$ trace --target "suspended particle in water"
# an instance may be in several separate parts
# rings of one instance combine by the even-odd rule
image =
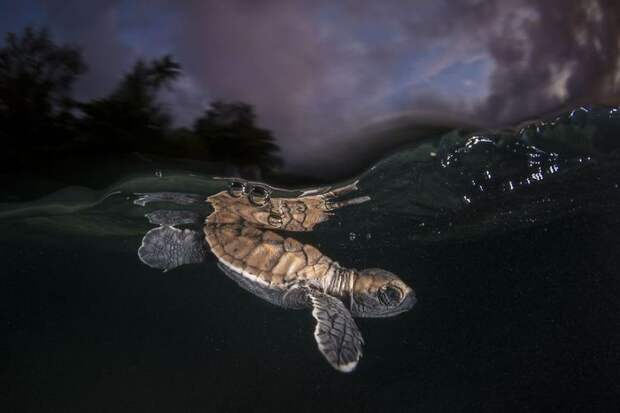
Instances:
[[[156,171],[155,169],[155,176],[159,178],[162,178],[163,176],[163,172],[161,170],[157,169]]]
[[[355,234],[357,233],[351,232],[349,234],[349,239],[350,241],[354,241],[355,240],[357,235]]]
[[[367,240],[370,240],[372,237],[371,233],[366,233],[365,237],[366,237]]]

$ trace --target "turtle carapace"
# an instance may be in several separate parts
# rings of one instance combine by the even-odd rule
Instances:
[[[298,197],[274,197],[269,187],[236,181],[228,189],[207,198],[214,210],[203,223],[196,214],[189,211],[155,211],[146,215],[151,222],[160,225],[146,233],[138,252],[140,259],[149,266],[167,271],[180,265],[202,262],[210,249],[218,260],[220,269],[244,289],[271,303],[285,308],[298,309],[309,308],[317,322],[314,334],[320,351],[331,365],[340,371],[349,372],[355,368],[362,354],[363,339],[353,317],[386,317],[396,315],[409,310],[416,302],[415,292],[397,276],[385,270],[372,268],[360,271],[342,266],[311,245],[302,243],[287,235],[292,232],[312,231],[316,225],[329,219],[334,210],[344,206],[368,201],[369,197],[360,197],[342,201],[336,199],[357,189],[357,182],[345,186],[302,194]],[[178,227],[181,225],[202,226],[202,230]],[[181,199],[188,199],[185,193]]]

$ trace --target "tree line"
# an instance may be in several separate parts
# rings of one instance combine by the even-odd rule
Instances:
[[[87,70],[87,65],[79,49],[69,45],[59,45],[53,42],[48,31],[43,29],[26,28],[21,34],[8,33],[0,53],[0,140],[2,147],[0,158],[0,169],[29,168],[47,158],[61,159],[70,156],[111,156],[122,153],[140,152],[172,157],[221,162],[241,168],[257,168],[266,173],[280,167],[279,149],[271,132],[258,126],[254,107],[248,103],[215,101],[196,119],[191,127],[173,127],[172,116],[158,97],[163,89],[172,86],[181,73],[181,66],[170,55],[147,61],[139,60],[107,96],[88,101],[76,100],[72,94],[74,84]]]

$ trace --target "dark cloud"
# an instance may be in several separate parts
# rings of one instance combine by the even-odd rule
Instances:
[[[481,109],[481,115],[487,120],[496,124],[506,123],[543,113],[573,102],[613,101],[620,96],[620,7],[616,1],[593,0],[587,1],[574,0],[568,1],[553,0],[542,2],[532,1],[502,30],[489,39],[489,52],[494,61],[495,69],[492,74],[490,94]]]

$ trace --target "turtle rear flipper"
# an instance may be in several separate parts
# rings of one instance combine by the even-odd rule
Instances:
[[[180,229],[168,226],[162,226],[149,230],[142,239],[142,244],[138,251],[138,255],[141,261],[147,265],[154,268],[163,269],[164,272],[182,265],[203,262],[206,254],[205,250],[204,235],[202,232],[195,231],[188,229]]]
[[[342,372],[350,372],[354,370],[362,354],[363,339],[361,333],[351,315],[342,302],[338,299],[320,292],[314,291],[309,293],[313,308],[312,313],[317,322],[314,334],[320,351],[331,365],[336,369]]]

